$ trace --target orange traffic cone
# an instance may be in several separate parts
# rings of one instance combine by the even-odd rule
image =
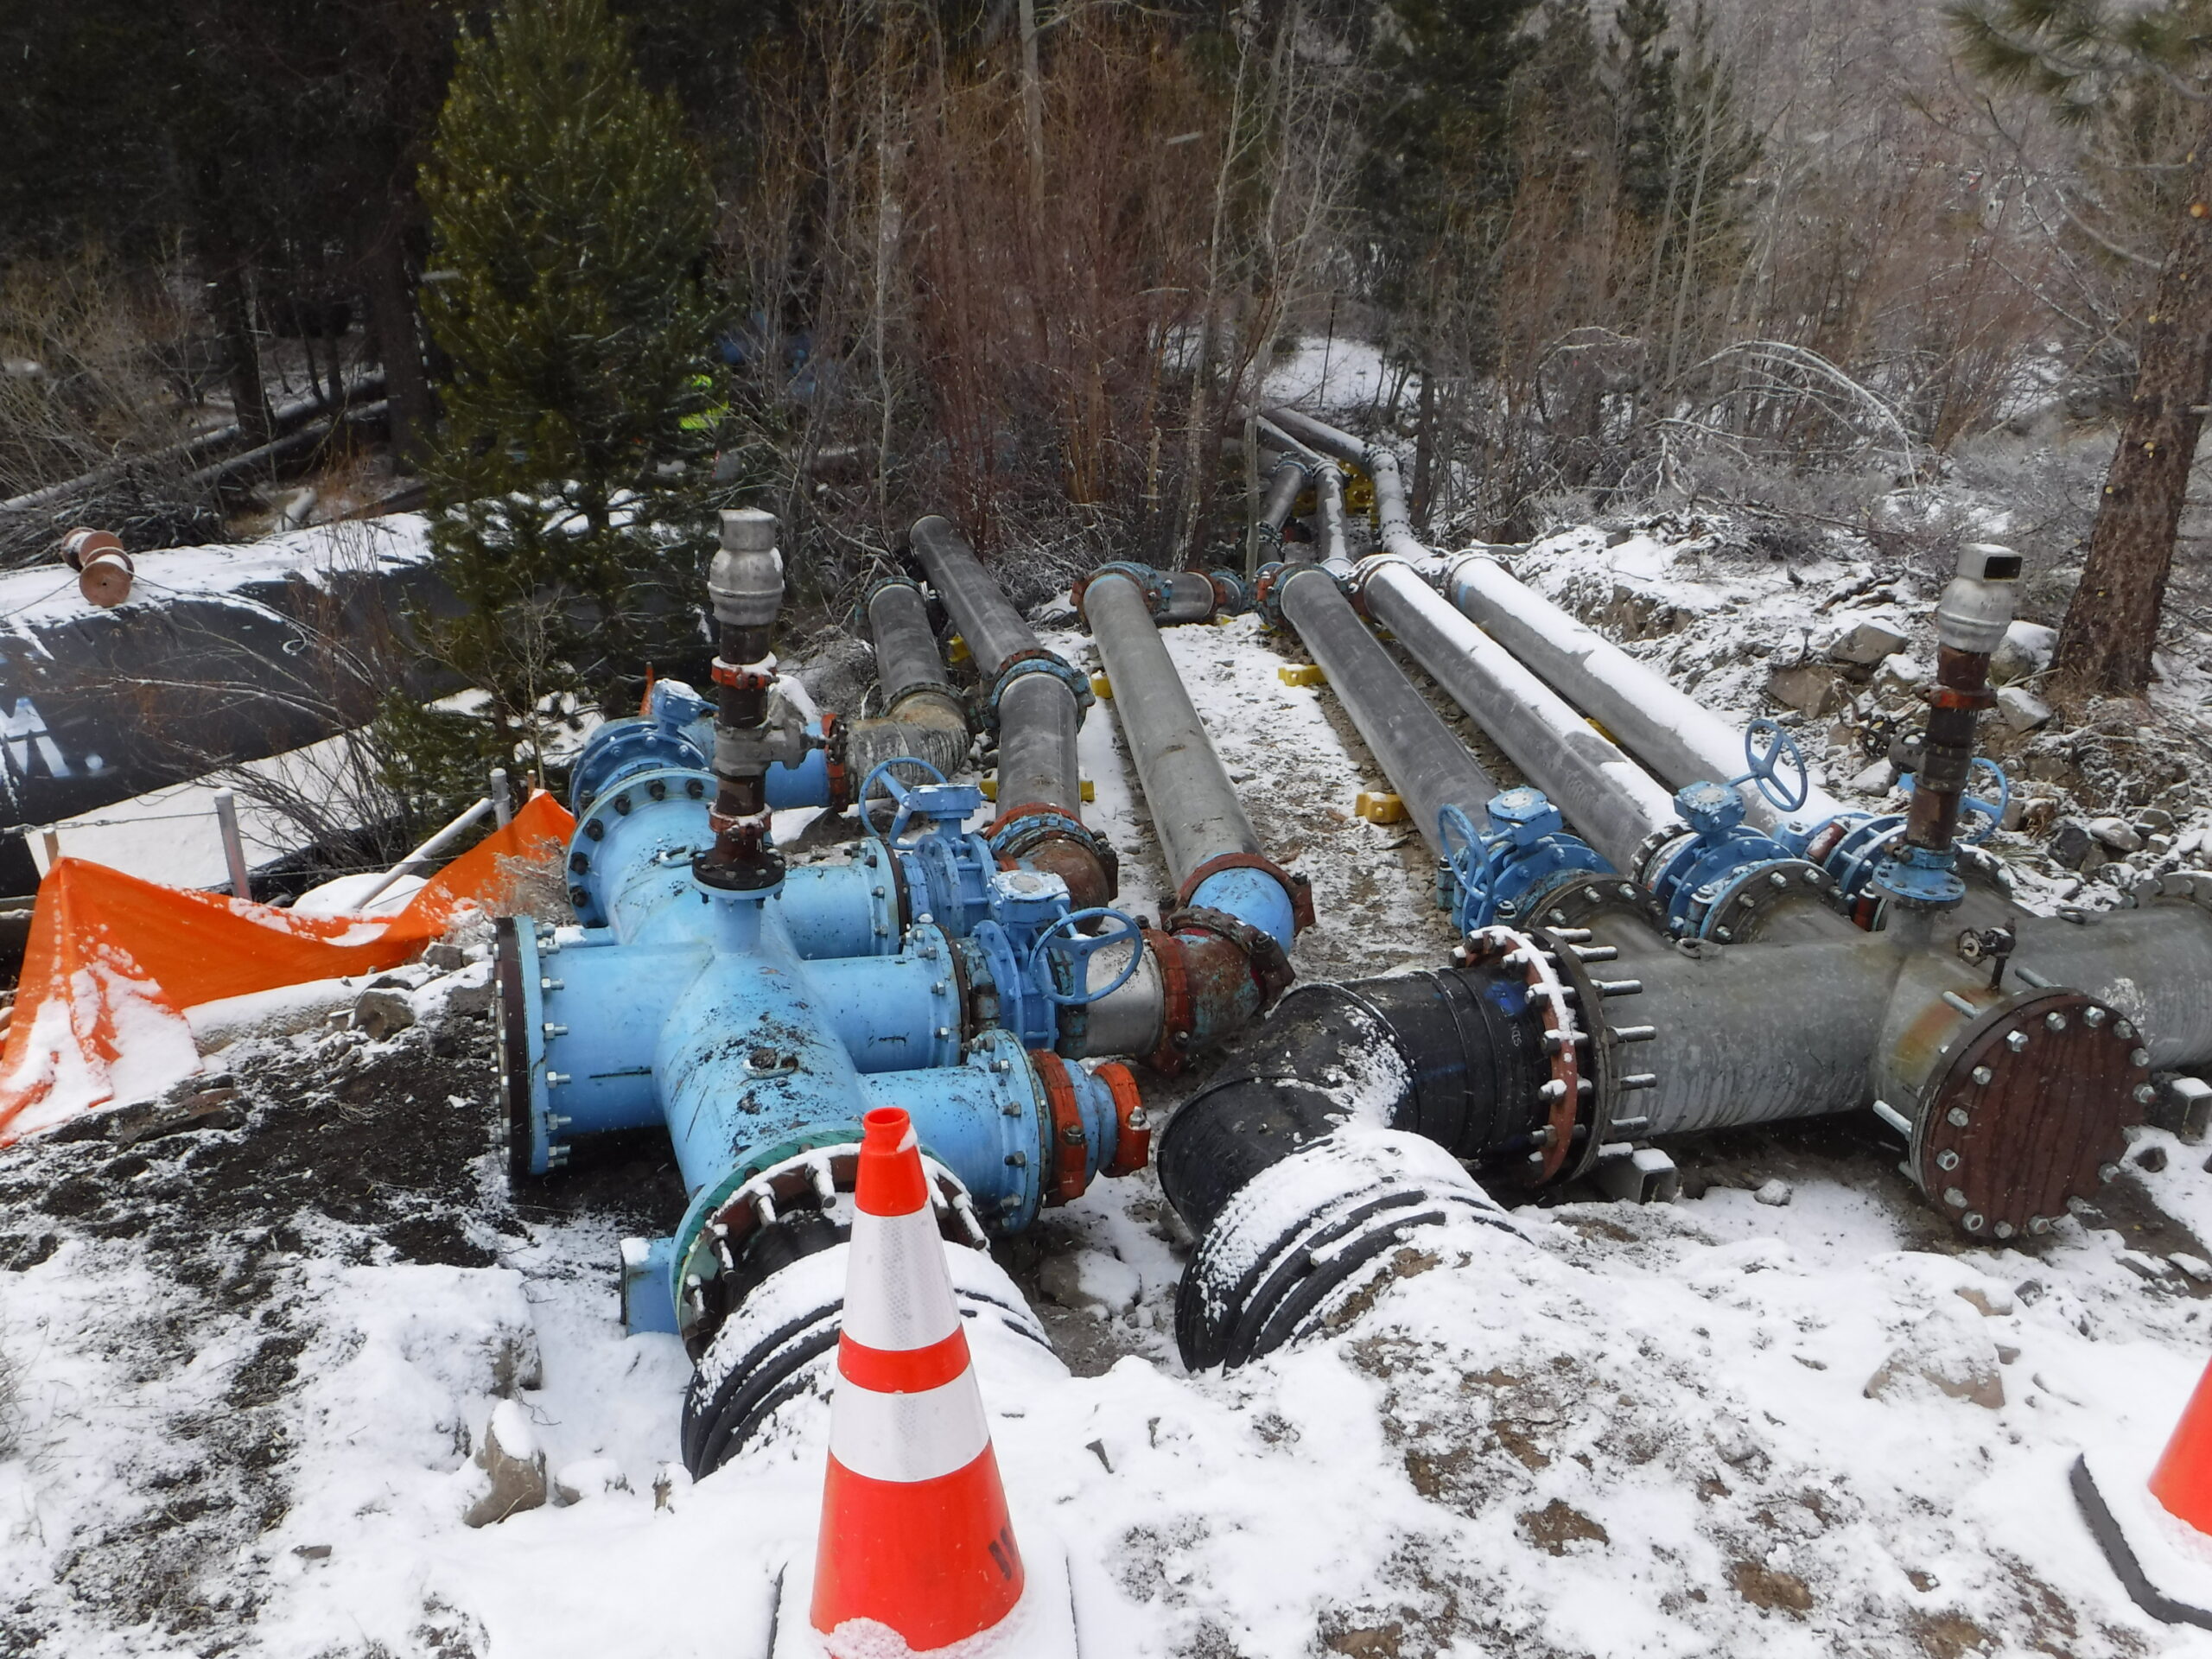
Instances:
[[[2142,1464],[2124,1455],[2086,1454],[2075,1462],[2071,1479],[2078,1503],[2119,1578],[2139,1608],[2164,1622],[2212,1628],[2212,1571],[2205,1565],[2204,1542],[2212,1536],[2212,1365],[2200,1378],[2163,1453],[2145,1478]]]
[[[2212,1365],[2207,1365],[2148,1483],[2150,1491],[2169,1512],[2202,1533],[2212,1534]]]
[[[906,1111],[885,1108],[867,1113],[859,1158],[846,1299],[810,1615],[813,1629],[827,1636],[857,1620],[889,1629],[917,1652],[943,1648],[999,1624],[1020,1601],[1025,1577],[930,1198],[917,1137]]]

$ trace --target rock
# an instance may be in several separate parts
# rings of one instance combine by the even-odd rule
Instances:
[[[467,964],[467,954],[458,945],[443,940],[431,944],[424,951],[422,960],[426,965],[442,973],[456,971]]]
[[[2049,704],[2021,687],[2014,685],[2003,688],[1996,695],[1997,711],[2005,725],[2015,734],[2023,734],[2037,730],[2049,723],[2054,716]]]
[[[626,1492],[632,1491],[615,1459],[601,1457],[579,1460],[563,1466],[553,1479],[552,1492],[555,1503],[563,1505],[574,1504],[617,1491]]]
[[[2143,844],[2142,838],[2130,823],[2116,817],[2100,817],[2091,820],[2088,826],[2088,831],[2098,842],[2117,852],[2128,853],[2140,849]]]
[[[2039,673],[2050,665],[2056,650],[2056,630],[2041,625],[2017,620],[2009,625],[2005,637],[1992,657],[1989,672],[1992,682],[2001,687]]]
[[[1939,1309],[1910,1331],[1869,1380],[1864,1392],[1871,1399],[1901,1398],[1929,1392],[1993,1410],[2002,1409],[2005,1397],[1998,1354],[1978,1319]]]
[[[1834,661],[1869,667],[1903,649],[1910,639],[1904,629],[1890,619],[1875,614],[1841,619],[1842,632],[1827,652]]]
[[[2212,1282],[2212,1263],[2191,1254],[2177,1252],[2169,1255],[2170,1262],[2192,1280],[2200,1283]]]
[[[1851,779],[1848,787],[1856,793],[1886,794],[1895,786],[1898,775],[1897,769],[1887,759],[1881,759],[1872,763]]]
[[[2053,830],[2049,845],[2052,857],[2059,865],[2070,869],[2081,869],[2096,843],[2088,827],[2075,820],[2061,820]]]
[[[2166,1147],[2154,1143],[2139,1147],[2133,1154],[2132,1160],[2137,1166],[2152,1173],[2162,1172],[2167,1167],[2169,1160]]]
[[[458,986],[446,995],[445,1006],[448,1013],[456,1015],[474,1015],[486,1013],[492,1006],[493,986],[487,982]]]
[[[365,1033],[373,1040],[380,1041],[416,1023],[412,1001],[402,988],[378,988],[363,992],[353,1005],[352,1026]]]
[[[474,1462],[488,1480],[488,1486],[463,1515],[464,1524],[478,1529],[501,1522],[514,1514],[543,1506],[548,1497],[546,1461],[525,1410],[515,1401],[504,1400],[498,1402]]]
[[[1771,670],[1768,676],[1767,690],[1770,696],[1781,703],[1811,718],[1819,718],[1841,706],[1848,698],[1834,669],[1815,664],[1804,665]]]
[[[2137,813],[2137,826],[2146,834],[2157,834],[2171,835],[2176,826],[2176,821],[2172,814],[2165,810],[2154,807],[2145,807]]]
[[[1110,1315],[1134,1306],[1141,1290],[1141,1279],[1135,1271],[1115,1257],[1099,1251],[1085,1249],[1048,1257],[1039,1269],[1039,1282],[1047,1297],[1061,1307]]]
[[[1765,1181],[1752,1194],[1755,1203],[1771,1207],[1787,1206],[1793,1198],[1793,1190],[1786,1182],[1776,1179]]]
[[[1955,1294],[1984,1317],[2006,1317],[2017,1311],[2018,1300],[2012,1289],[1994,1285],[1973,1285],[1955,1287]]]
[[[1901,699],[1910,700],[1916,697],[1929,677],[1929,669],[1904,654],[1894,654],[1883,659],[1874,677],[1873,688],[1878,696],[1892,702]]]

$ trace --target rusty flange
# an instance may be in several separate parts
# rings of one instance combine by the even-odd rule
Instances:
[[[2152,1093],[2147,1054],[2139,1031],[2120,1011],[2077,991],[2056,990],[2004,1002],[1964,1028],[1924,1090],[1913,1126],[1907,1170],[1936,1206],[1968,1236],[2004,1239],[2047,1232],[2075,1198],[2087,1198],[2113,1173],[2126,1148],[2125,1128],[2141,1121]]]
[[[1573,1151],[1574,1125],[1585,1091],[1595,1088],[1582,1074],[1586,1034],[1576,1022],[1573,992],[1554,951],[1535,937],[1503,925],[1492,925],[1469,932],[1464,946],[1464,959],[1469,966],[1491,966],[1506,973],[1519,972],[1528,990],[1529,1010],[1540,1022],[1550,1075],[1540,1090],[1547,1121],[1536,1133],[1539,1144],[1529,1160],[1524,1177],[1529,1185],[1540,1185],[1557,1176]]]
[[[1051,1179],[1043,1200],[1046,1207],[1062,1205],[1081,1197],[1087,1185],[1088,1143],[1080,1109],[1065,1061],[1050,1050],[1030,1051],[1029,1058],[1043,1089],[1048,1108],[1050,1155],[1047,1164]]]

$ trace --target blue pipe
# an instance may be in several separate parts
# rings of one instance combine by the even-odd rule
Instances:
[[[1192,892],[1191,906],[1220,911],[1268,936],[1287,950],[1293,943],[1296,929],[1296,918],[1291,897],[1281,880],[1263,870],[1245,867],[1224,869],[1205,878]]]

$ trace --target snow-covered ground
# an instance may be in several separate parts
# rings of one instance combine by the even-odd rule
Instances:
[[[1896,1175],[1894,1143],[1872,1122],[1746,1131],[1679,1147],[1686,1197],[1649,1208],[1570,1199],[1515,1211],[1516,1229],[1437,1229],[1408,1243],[1374,1305],[1332,1338],[1225,1374],[1185,1375],[1170,1335],[1185,1238],[1149,1173],[1100,1185],[1002,1255],[1046,1315],[1071,1373],[1005,1344],[979,1343],[977,1365],[1020,1532],[1038,1555],[1065,1550],[1085,1656],[1285,1656],[2212,1655],[2212,1634],[2155,1625],[2128,1602],[2076,1514],[2065,1479],[2077,1451],[2156,1446],[2207,1357],[2212,1191],[2201,1149],[2144,1131],[2109,1202],[2027,1250],[1965,1248]],[[498,1154],[481,961],[449,976],[400,975],[419,1020],[384,1041],[327,1027],[248,1039],[212,1059],[189,1123],[114,1112],[0,1160],[0,1652],[86,1659],[114,1655],[748,1656],[763,1651],[774,1578],[810,1539],[827,1426],[818,1401],[788,1408],[774,1433],[696,1486],[676,1456],[684,1357],[673,1338],[621,1335],[613,1272],[619,1236],[666,1226],[681,1197],[652,1137],[613,1147],[539,1192],[509,1195]],[[1313,875],[1319,919],[1294,958],[1311,979],[1436,963],[1448,942],[1411,829],[1356,819],[1353,795],[1382,783],[1324,687],[1287,687],[1274,673],[1296,651],[1247,619],[1166,639],[1270,849]],[[1773,652],[1846,570],[1732,563],[1681,536],[1623,539],[1559,537],[1519,565],[1728,710],[1761,713]],[[470,1459],[503,1395],[515,1398],[570,1501],[471,1530],[461,1517],[481,1489]],[[1124,902],[1147,910],[1165,880],[1108,702],[1083,732],[1092,818],[1122,850]],[[1633,623],[1614,586],[1678,609],[1681,626]],[[1070,632],[1045,641],[1095,668],[1087,639]],[[1896,609],[1917,630],[1927,595],[1899,592]]]

